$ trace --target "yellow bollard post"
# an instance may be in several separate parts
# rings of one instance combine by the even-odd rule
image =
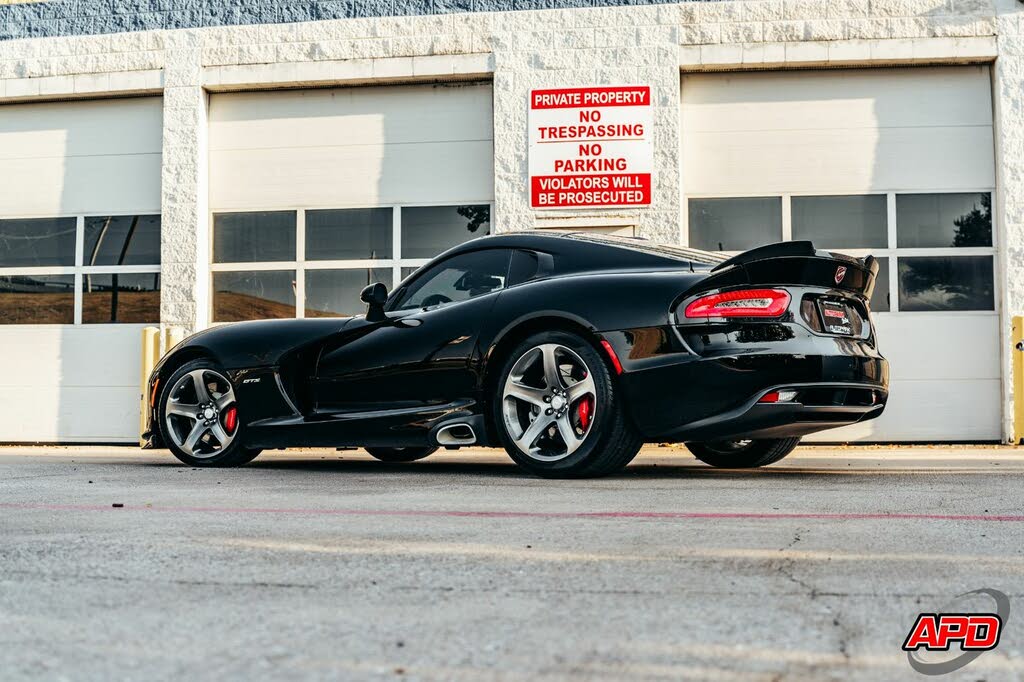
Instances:
[[[162,353],[163,355],[170,351],[173,347],[182,341],[186,337],[185,330],[180,327],[168,327],[164,331]]]
[[[1024,317],[1015,315],[1012,319],[1012,369],[1014,412],[1013,426],[1014,436],[1014,444],[1019,446],[1024,438]]]
[[[145,430],[147,414],[149,409],[149,396],[148,379],[160,356],[160,330],[156,327],[145,327],[142,331],[141,376],[140,381],[140,445],[143,445],[141,434]]]

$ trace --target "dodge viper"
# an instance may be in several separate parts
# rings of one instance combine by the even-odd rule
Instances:
[[[792,451],[804,434],[879,417],[888,397],[888,364],[880,354],[868,304],[879,267],[876,261],[817,250],[809,241],[770,244],[732,257],[629,238],[573,233],[540,234],[534,231],[483,237],[452,248],[409,276],[390,294],[382,283],[370,285],[360,294],[367,313],[358,317],[253,321],[213,327],[187,338],[162,359],[149,378],[147,445],[169,448],[178,459],[192,466],[237,466],[251,461],[263,449],[305,446],[362,447],[379,460],[405,462],[426,457],[441,447],[500,446],[526,471],[548,477],[600,476],[627,466],[645,442],[682,442],[702,461],[718,467],[758,467],[776,462]]]

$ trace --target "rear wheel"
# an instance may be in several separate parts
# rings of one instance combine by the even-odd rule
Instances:
[[[696,458],[712,466],[720,468],[754,468],[769,465],[782,459],[795,449],[800,441],[799,436],[793,438],[722,441],[699,443],[686,443],[687,447]]]
[[[181,461],[192,466],[229,467],[246,464],[259,454],[261,450],[244,448],[239,437],[242,426],[233,387],[222,370],[209,360],[200,359],[185,364],[172,374],[161,393],[158,413],[161,417],[159,427],[164,441],[173,454]]]
[[[623,468],[635,457],[642,444],[642,438],[626,414],[619,394],[604,360],[590,343],[576,334],[558,331],[534,334],[513,349],[501,370],[492,402],[492,414],[500,440],[512,459],[528,472],[547,477],[586,477],[607,475]]]
[[[433,447],[367,447],[365,449],[370,455],[379,460],[384,462],[399,463],[416,461],[427,457],[435,452],[439,448]]]

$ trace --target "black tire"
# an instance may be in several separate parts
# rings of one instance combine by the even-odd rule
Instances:
[[[166,381],[161,383],[157,414],[157,426],[163,441],[174,456],[187,465],[197,467],[236,467],[249,463],[261,453],[260,449],[246,448],[242,446],[242,419],[238,418],[238,424],[229,444],[206,456],[197,457],[190,454],[177,445],[169,430],[171,427],[167,424],[166,407],[172,391],[184,376],[197,370],[207,370],[217,373],[226,380],[226,373],[212,360],[202,358],[187,363],[176,370]]]
[[[438,447],[365,447],[366,452],[378,460],[390,463],[402,463],[416,461],[427,457],[437,451]]]
[[[621,404],[621,395],[614,381],[606,358],[588,341],[577,334],[561,331],[535,333],[517,345],[505,358],[493,387],[491,414],[499,440],[511,458],[523,469],[535,475],[550,478],[579,478],[604,476],[620,471],[636,456],[643,444],[642,438]],[[594,383],[594,417],[577,448],[562,459],[546,462],[518,448],[505,420],[503,388],[516,363],[532,350],[544,344],[557,344],[570,350],[583,361]]]
[[[753,468],[765,466],[778,462],[794,450],[801,440],[798,436],[791,438],[753,440],[745,441],[725,441],[702,443],[686,443],[687,447],[694,456],[701,461],[718,468]]]

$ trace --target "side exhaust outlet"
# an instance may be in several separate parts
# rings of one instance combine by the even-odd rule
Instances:
[[[447,425],[439,429],[435,437],[438,444],[444,446],[454,446],[471,445],[475,443],[477,439],[473,428],[467,424],[459,423]]]

